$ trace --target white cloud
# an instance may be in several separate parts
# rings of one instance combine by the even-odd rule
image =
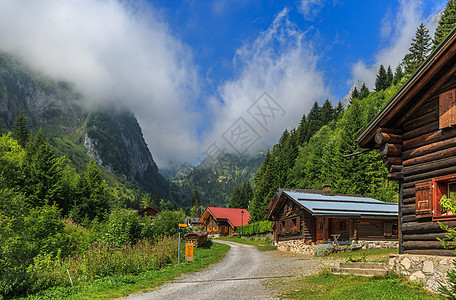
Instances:
[[[308,112],[314,101],[320,101],[328,96],[323,80],[323,73],[319,70],[317,65],[319,58],[315,53],[312,44],[306,40],[306,33],[302,31],[288,19],[288,10],[284,9],[277,16],[268,29],[260,34],[257,39],[246,44],[237,50],[234,59],[237,74],[234,79],[226,82],[219,90],[219,96],[223,101],[212,99],[211,103],[213,120],[213,130],[207,134],[205,141],[206,147],[214,142],[223,143],[222,135],[239,117],[243,117],[263,138],[255,145],[259,147],[276,143],[282,131],[298,124],[303,114]],[[246,111],[264,92],[268,92],[285,111],[285,116],[276,118],[266,129],[261,128]],[[256,150],[253,145],[251,150]]]
[[[389,46],[385,47],[375,55],[375,65],[366,65],[363,61],[359,61],[352,66],[352,82],[359,80],[366,83],[369,88],[373,89],[379,66],[382,64],[386,67],[389,66],[394,70],[401,61],[407,52],[415,35],[417,27],[423,22],[429,30],[432,38],[436,27],[435,20],[433,23],[432,18],[435,13],[434,10],[430,16],[423,15],[422,6],[422,1],[401,0],[399,9],[394,17],[388,12],[386,17],[382,20],[382,27],[380,31],[382,38],[390,40]],[[390,26],[387,30],[383,26]]]
[[[160,166],[170,158],[179,157],[183,159],[190,159],[198,153],[196,125],[199,115],[190,108],[194,105],[187,99],[195,99],[198,92],[196,69],[192,62],[191,51],[170,33],[167,26],[150,6],[129,1],[113,0],[96,1],[92,0],[0,0],[0,49],[15,54],[32,67],[56,79],[73,82],[84,93],[91,103],[105,103],[112,100],[122,102],[136,114],[154,158]]]
[[[310,20],[311,20],[316,17],[322,8],[325,4],[325,0],[301,0],[298,8],[300,12],[301,12],[305,19]]]

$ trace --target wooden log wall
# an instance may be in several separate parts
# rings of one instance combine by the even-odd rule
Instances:
[[[397,241],[398,237],[396,236],[384,236],[384,222],[391,222],[391,220],[367,219],[354,219],[355,225],[357,229],[357,240],[378,241]]]
[[[407,121],[402,127],[402,140],[401,170],[396,166],[397,156],[384,158],[390,165],[391,178],[403,180],[402,199],[402,245],[404,253],[436,255],[454,255],[454,250],[445,250],[442,245],[437,239],[445,236],[438,223],[430,217],[422,218],[416,218],[415,195],[415,184],[429,182],[433,178],[450,174],[456,173],[456,128],[439,129],[439,100],[437,96],[423,104]],[[442,221],[446,225],[456,226],[456,221]]]
[[[403,139],[402,130],[398,129],[379,128],[375,136],[375,141],[378,146],[379,151],[381,155],[385,157],[384,160],[385,165],[387,166],[389,171],[388,178],[390,180],[400,180],[402,177],[402,159],[401,155],[403,150]]]
[[[279,241],[283,241],[296,239],[300,239],[316,241],[316,218],[314,217],[308,212],[303,209],[299,208],[295,204],[294,208],[288,215],[283,212],[283,209],[280,210],[280,213],[277,218],[278,224],[282,221],[299,218],[300,222],[300,228],[299,232],[294,233],[288,232],[290,233],[282,232],[280,230],[280,226],[276,226],[276,235]],[[288,201],[284,204],[289,205],[293,205],[292,201]]]

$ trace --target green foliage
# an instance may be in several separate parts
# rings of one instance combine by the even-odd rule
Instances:
[[[153,229],[153,234],[156,236],[173,236],[177,235],[178,224],[183,222],[185,218],[185,214],[181,211],[168,211],[164,210],[156,218],[154,222]]]
[[[376,78],[375,87],[375,91],[379,92],[378,91],[386,89],[388,86],[389,88],[388,81],[388,77],[385,69],[383,65],[380,65],[379,71]]]
[[[453,211],[456,206],[456,195],[453,193],[451,193],[449,198],[447,195],[443,195],[440,200],[439,203],[441,207],[443,212],[448,211]]]
[[[405,73],[409,75],[414,73],[423,62],[425,61],[429,54],[431,49],[431,40],[428,29],[421,23],[416,32],[415,38],[412,39],[412,43],[409,49],[410,52],[406,54],[403,60],[402,64],[405,70]]]
[[[27,125],[27,121],[23,115],[22,112],[20,112],[13,126],[13,135],[14,137],[22,147],[26,146],[29,140],[29,131]]]
[[[259,221],[261,222],[257,222],[242,226],[238,226],[237,229],[237,233],[243,232],[241,233],[245,236],[253,236],[253,235],[265,233],[272,232],[272,228],[273,222],[271,221]]]
[[[240,186],[236,187],[233,193],[229,203],[229,207],[232,208],[240,208],[247,209],[251,200],[252,200],[253,196],[253,190],[249,182],[245,182]]]
[[[443,14],[435,31],[434,36],[433,45],[433,49],[436,49],[437,47],[454,28],[456,25],[456,0],[448,0],[446,7],[443,12]]]
[[[192,208],[191,196],[197,186],[200,195],[200,199],[202,206],[227,206],[235,188],[241,185],[245,182],[251,182],[254,176],[261,164],[264,158],[264,154],[259,154],[252,156],[243,156],[227,153],[222,153],[215,162],[208,158],[195,167],[179,173],[172,179],[171,190],[172,197],[176,203],[180,203],[184,207]]]
[[[266,218],[265,208],[278,188],[283,188],[296,186],[296,181],[300,180],[291,170],[296,167],[297,160],[300,155],[302,147],[312,143],[312,140],[318,140],[314,137],[321,128],[330,128],[343,116],[343,111],[340,105],[333,108],[329,101],[325,101],[321,108],[316,102],[307,116],[303,116],[298,128],[284,131],[278,143],[270,150],[266,154],[263,164],[258,171],[254,179],[254,193],[249,210],[251,217],[249,222],[252,223],[265,220]],[[313,158],[319,160],[318,153]],[[320,166],[313,164],[314,167],[320,169]]]

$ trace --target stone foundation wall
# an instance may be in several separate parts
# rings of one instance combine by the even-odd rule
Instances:
[[[446,274],[449,270],[454,269],[452,262],[455,257],[439,256],[413,255],[406,254],[397,254],[395,255],[391,255],[387,263],[387,269],[396,273],[401,274],[407,277],[411,280],[415,280],[421,282],[425,287],[427,289],[434,292],[438,292],[439,282],[447,284]]]
[[[277,250],[286,252],[299,253],[309,255],[314,255],[314,248],[315,244],[314,243],[310,245],[306,245],[304,240],[291,240],[287,241],[281,241],[277,242]],[[352,241],[351,245],[350,250],[357,249],[389,249],[398,248],[399,244],[398,241]]]
[[[399,246],[399,242],[397,241],[360,241],[354,240],[350,243],[352,247],[359,247],[363,249],[389,249],[398,248]]]
[[[306,245],[304,240],[291,240],[287,241],[279,241],[277,244],[277,250],[279,251],[297,253],[308,255],[314,255],[314,244],[310,245]]]

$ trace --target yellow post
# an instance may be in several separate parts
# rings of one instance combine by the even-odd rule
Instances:
[[[193,261],[193,251],[194,247],[193,243],[187,243],[186,246],[186,248],[185,261],[189,261],[187,262]]]

